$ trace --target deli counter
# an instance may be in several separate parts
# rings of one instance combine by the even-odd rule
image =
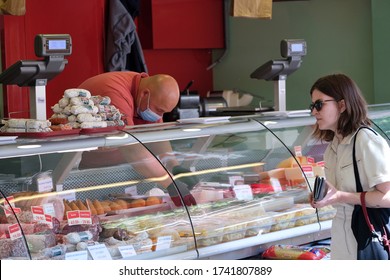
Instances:
[[[332,207],[313,209],[307,202],[316,175],[323,175],[323,154],[327,145],[310,137],[316,120],[307,112],[302,115],[270,113],[250,116],[186,119],[175,122],[129,127],[111,131],[89,131],[66,135],[35,137],[0,137],[0,259],[57,259],[61,260],[112,259],[240,259],[256,255],[272,244],[304,244],[330,237],[331,218],[336,214]],[[374,123],[374,128],[385,137],[390,136],[390,104],[370,106],[370,116]],[[167,184],[179,191],[176,195],[180,198],[183,188],[190,191],[197,205],[185,206],[175,204],[166,190]],[[175,166],[180,166],[181,173],[174,172]]]

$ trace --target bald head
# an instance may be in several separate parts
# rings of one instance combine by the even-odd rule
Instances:
[[[157,74],[157,75],[146,77],[141,80],[139,90],[139,99],[147,99],[142,97],[150,93],[150,108],[156,113],[161,115],[164,113],[172,111],[175,107],[179,101],[180,93],[179,87],[177,82],[172,76],[164,74]],[[143,110],[146,108],[140,108]]]

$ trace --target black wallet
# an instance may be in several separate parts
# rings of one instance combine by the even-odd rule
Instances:
[[[318,201],[322,200],[325,196],[327,192],[327,189],[324,177],[316,176],[314,184],[314,201]]]

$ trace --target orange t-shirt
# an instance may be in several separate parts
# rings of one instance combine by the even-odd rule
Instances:
[[[143,77],[148,77],[148,73],[141,73],[129,71],[119,71],[115,72],[106,72],[90,78],[79,85],[79,88],[89,90],[93,96],[99,95],[104,96],[108,96],[111,100],[110,104],[115,106],[123,115],[122,120],[128,125],[148,124],[149,122],[144,120],[139,117],[136,111],[138,104],[134,104],[137,97],[140,82]],[[161,118],[158,122],[162,122]]]

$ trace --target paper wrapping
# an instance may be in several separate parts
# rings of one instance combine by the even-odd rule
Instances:
[[[262,19],[271,19],[272,17],[272,0],[232,0],[232,7],[231,11],[232,16],[237,17],[259,18]]]
[[[25,15],[26,11],[26,5],[25,0],[0,0],[0,14],[9,15],[17,15],[15,16]]]

